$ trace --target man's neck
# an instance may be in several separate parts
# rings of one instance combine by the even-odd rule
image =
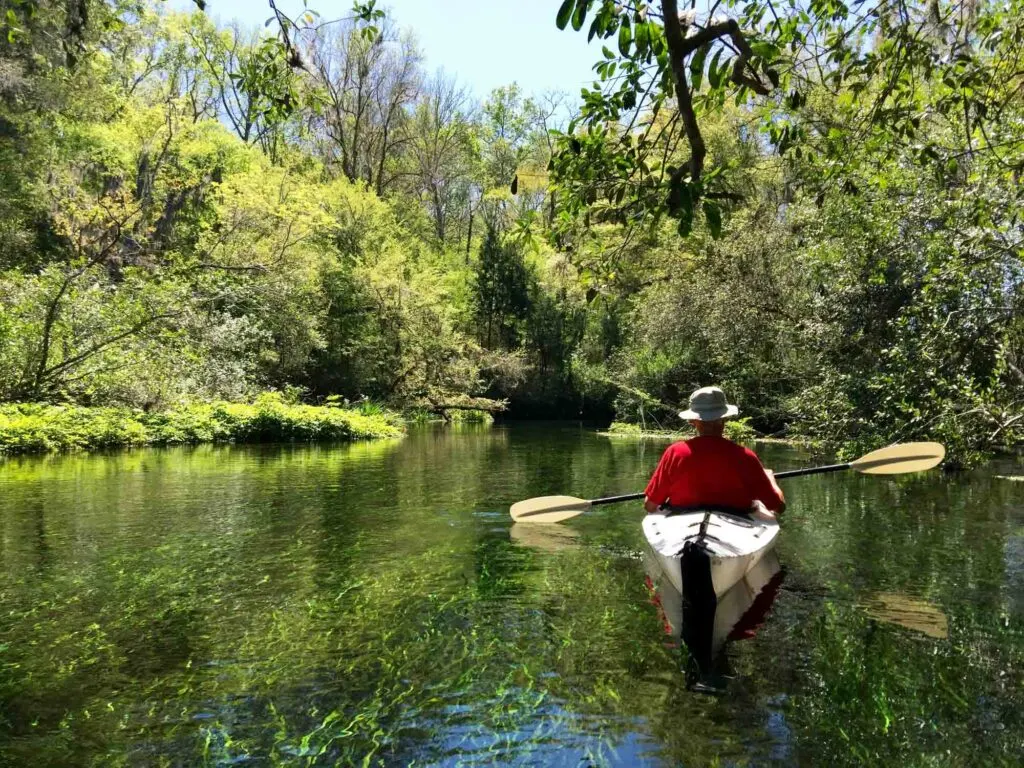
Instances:
[[[701,437],[723,437],[724,428],[720,425],[706,425],[698,424],[696,427],[697,434]]]

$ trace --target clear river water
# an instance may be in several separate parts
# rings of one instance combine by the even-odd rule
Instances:
[[[969,473],[884,478],[836,474],[785,480],[789,505],[776,551],[785,576],[764,623],[725,647],[714,693],[687,685],[687,649],[667,632],[645,578],[639,505],[609,505],[555,527],[512,528],[507,507],[523,497],[564,493],[588,498],[642,490],[666,443],[606,438],[574,424],[418,430],[402,440],[338,446],[212,446],[0,461],[0,766],[501,765],[588,766],[828,765],[977,766],[1024,764],[1024,480],[1024,465],[1004,461]],[[780,470],[824,462],[789,447],[758,446],[766,465]]]

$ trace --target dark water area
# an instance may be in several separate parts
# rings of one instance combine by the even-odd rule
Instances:
[[[667,634],[645,581],[639,506],[603,506],[554,529],[513,529],[507,510],[515,500],[554,492],[593,497],[641,490],[666,444],[608,439],[576,426],[514,426],[420,431],[400,441],[337,446],[200,447],[86,456],[10,459],[0,463],[0,765],[404,765],[702,766],[713,765],[1024,765],[1024,481],[1024,465],[1003,464],[960,475],[881,477],[835,474],[787,480],[788,509],[776,551],[786,575],[766,621],[752,636],[726,646],[729,682],[717,696],[688,689],[685,677],[687,650]],[[782,471],[814,460],[789,447],[759,446],[766,464]]]

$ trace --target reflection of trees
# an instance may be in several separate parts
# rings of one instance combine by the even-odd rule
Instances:
[[[796,624],[795,646],[809,653],[811,668],[786,685],[800,690],[787,717],[807,762],[850,764],[920,764],[930,759],[958,764],[1018,764],[1024,752],[1011,734],[1021,732],[1024,707],[1020,619],[999,621],[1006,579],[1004,546],[1013,528],[1013,490],[977,472],[967,478],[915,477],[885,479],[844,476],[786,488],[793,503],[787,515],[789,526],[781,543],[782,557],[805,580],[834,597],[815,607],[809,622]],[[877,591],[921,596],[941,607],[950,618],[951,640],[936,640],[876,621],[857,602],[856,595],[868,597]]]
[[[921,636],[878,623],[852,605],[829,602],[816,619],[797,631],[812,654],[803,693],[794,697],[789,722],[798,731],[803,757],[807,762],[847,765],[884,764],[929,764],[1018,765],[1024,756],[1019,737],[1024,727],[1024,645],[1012,628],[992,626],[988,638],[972,638],[970,631],[955,632],[951,642],[922,641]]]

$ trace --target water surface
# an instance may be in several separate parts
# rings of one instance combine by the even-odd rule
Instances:
[[[644,582],[638,506],[601,507],[546,534],[512,528],[506,509],[513,500],[555,492],[589,497],[641,490],[665,444],[608,439],[578,427],[550,426],[414,432],[406,440],[339,446],[198,447],[86,456],[13,459],[0,463],[0,764],[31,765],[786,765],[796,764],[1018,765],[1024,762],[1024,483],[996,477],[1024,472],[1006,464],[959,476],[875,477],[828,475],[787,480],[788,508],[778,549],[787,576],[767,622],[754,637],[728,646],[729,685],[716,697],[686,689],[686,650],[667,637]],[[785,470],[813,460],[790,448],[759,447],[768,465]]]

